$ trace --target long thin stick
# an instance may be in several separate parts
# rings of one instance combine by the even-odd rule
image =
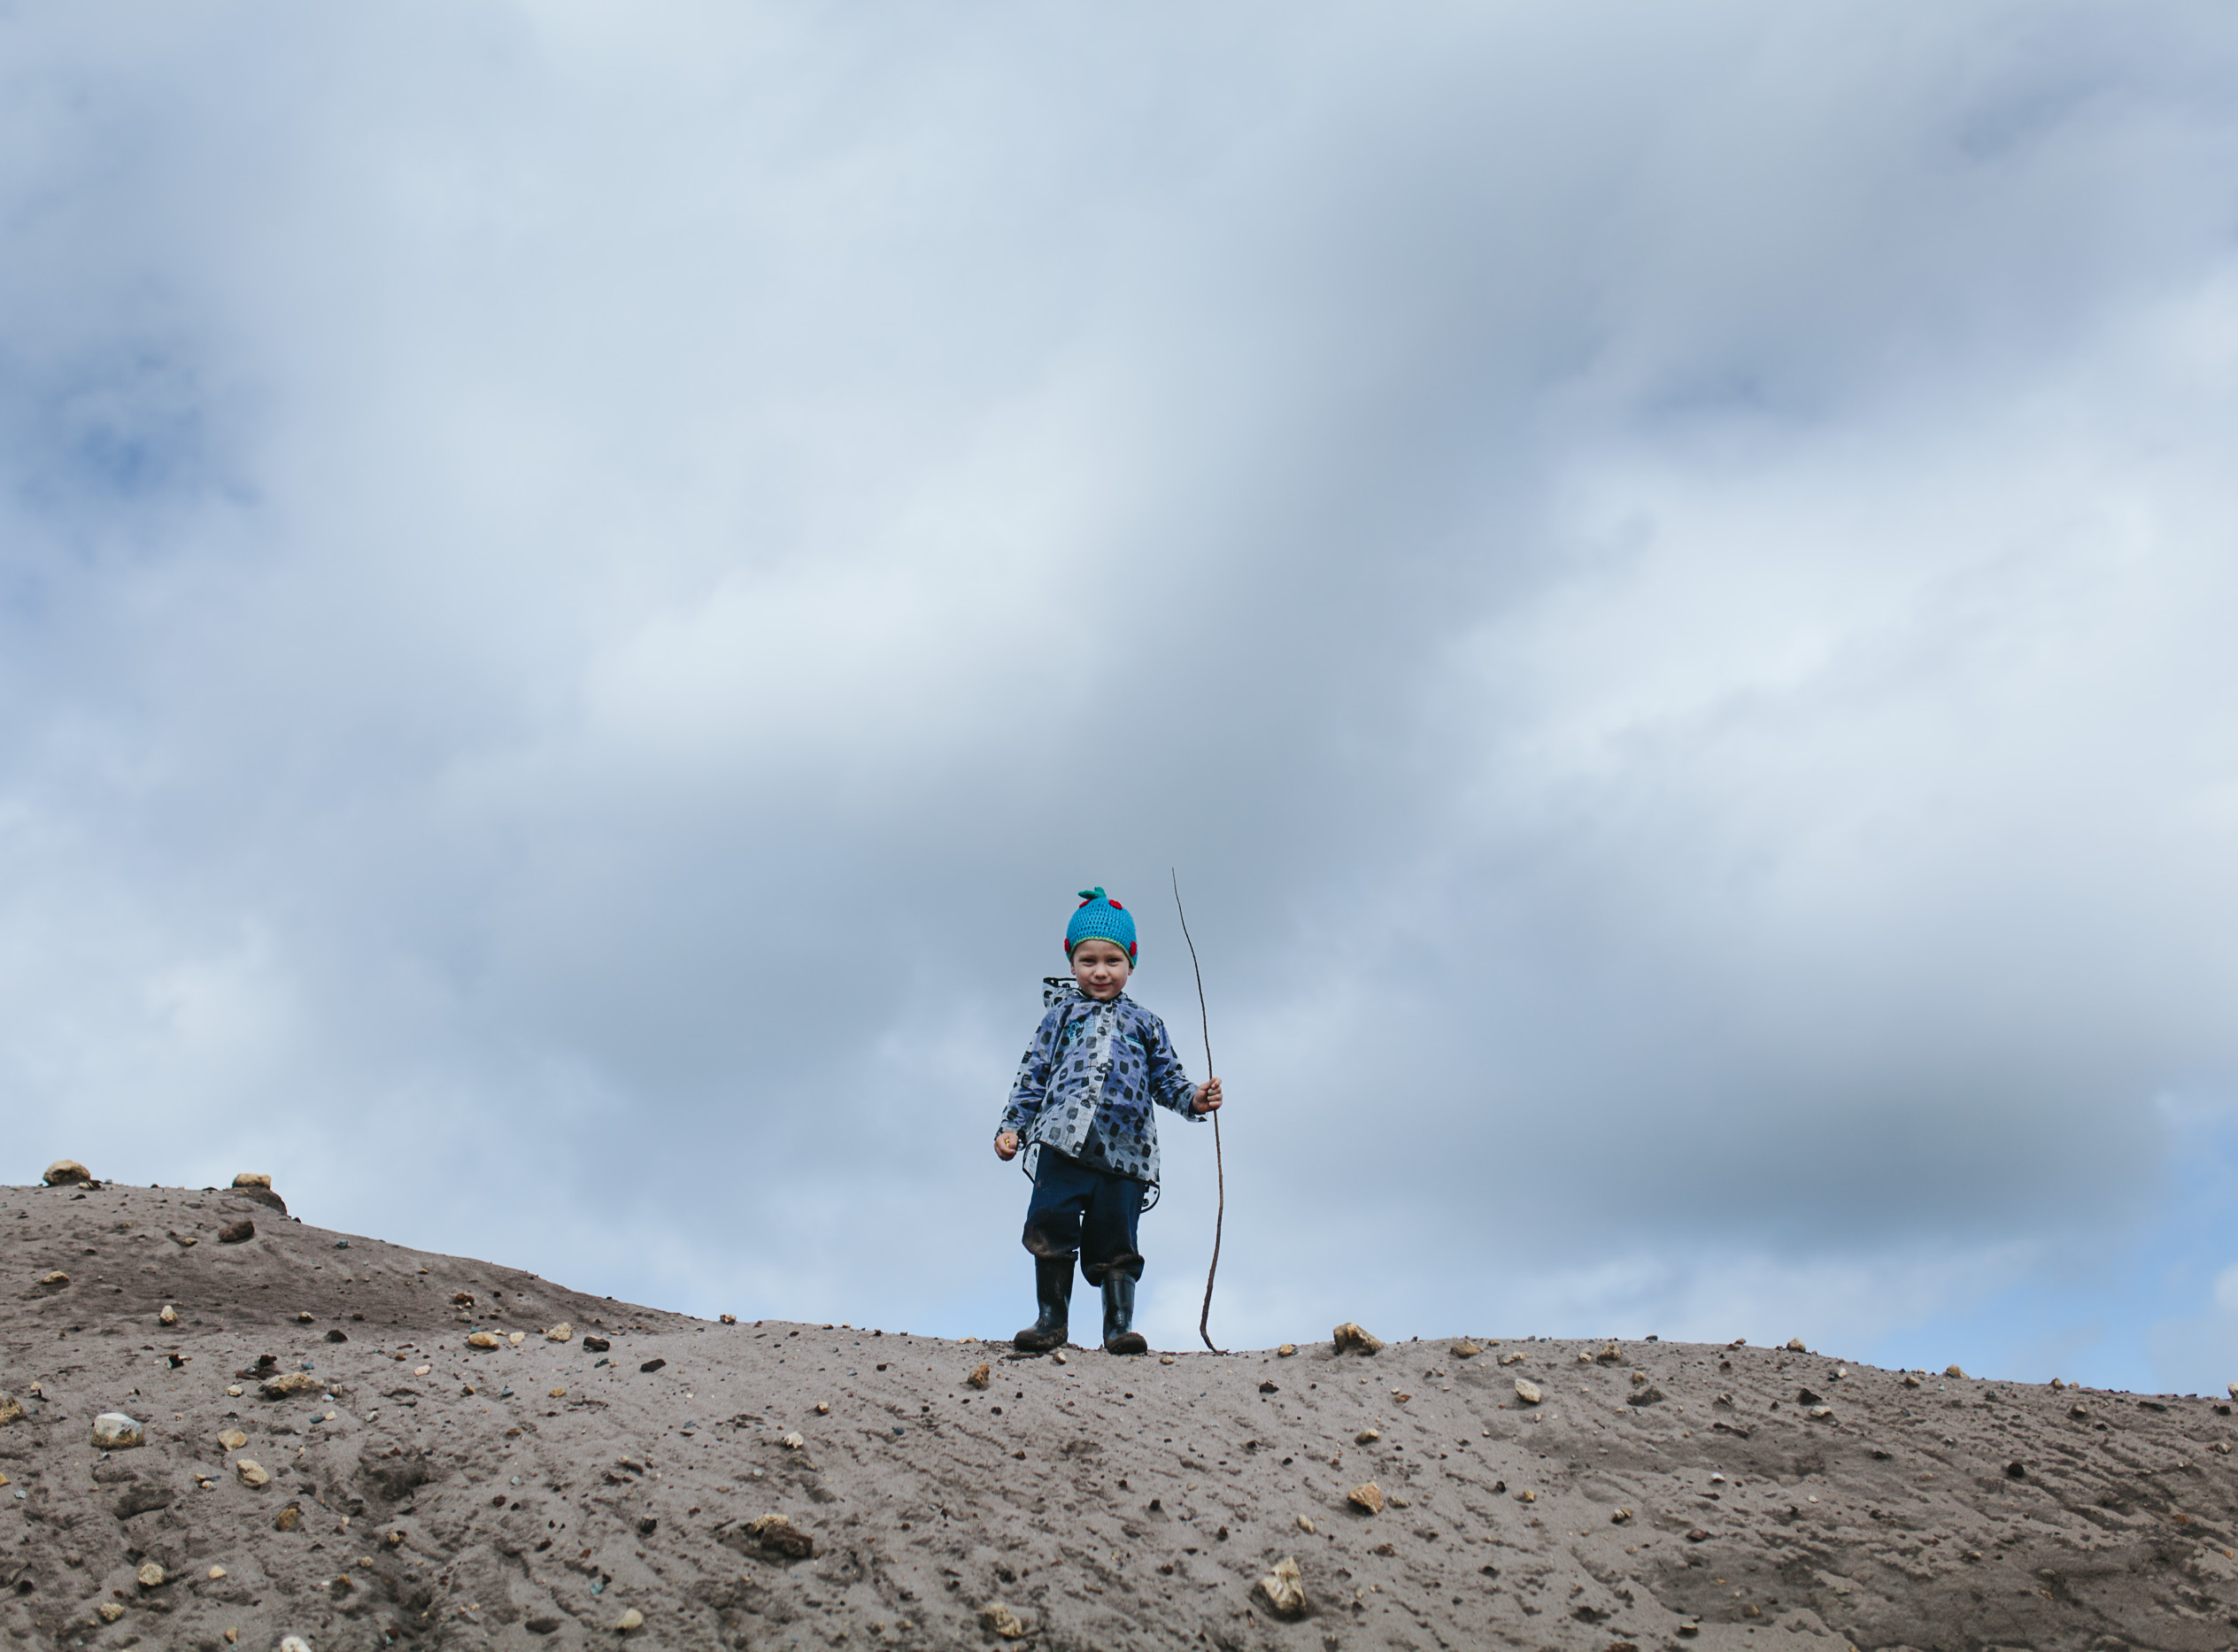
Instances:
[[[1200,1334],[1208,1348],[1218,1355],[1226,1352],[1215,1345],[1208,1334],[1208,1317],[1220,1252],[1224,1217],[1224,1161],[1222,1154],[1219,1115],[1216,1110],[1212,1115],[1215,1130],[1215,1160],[1218,1190],[1215,1239],[1200,1323]],[[1209,1038],[1208,1018],[1201,977],[1201,970],[1188,928],[1177,885],[1177,869],[1171,869],[1177,909],[1191,955],[1200,1000],[1208,1083],[1215,1075]]]

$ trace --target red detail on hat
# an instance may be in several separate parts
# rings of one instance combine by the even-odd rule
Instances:
[[[1107,898],[1107,904],[1113,910],[1123,910],[1122,903],[1114,899]]]

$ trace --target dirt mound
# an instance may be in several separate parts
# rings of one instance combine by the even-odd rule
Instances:
[[[1424,1342],[1340,1355],[1331,1342],[1282,1355],[1007,1359],[1004,1347],[835,1326],[707,1323],[577,1294],[519,1272],[314,1229],[228,1191],[0,1189],[0,1389],[25,1409],[0,1434],[0,1628],[33,1643],[267,1649],[294,1633],[313,1648],[583,1646],[618,1639],[676,1648],[1030,1644],[1039,1648],[1763,1647],[1770,1632],[1832,1647],[2223,1648],[2238,1640],[2228,1406],[1891,1373],[1790,1350],[1477,1339],[1474,1355]],[[146,1445],[104,1453],[90,1444],[95,1416],[115,1410],[145,1424]]]

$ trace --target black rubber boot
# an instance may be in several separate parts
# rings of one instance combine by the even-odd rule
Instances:
[[[1069,1339],[1069,1308],[1073,1288],[1075,1261],[1069,1256],[1061,1258],[1038,1257],[1035,1263],[1038,1315],[1035,1324],[1017,1333],[1013,1343],[1020,1352],[1044,1352],[1063,1347]]]
[[[1131,1329],[1137,1281],[1120,1271],[1107,1273],[1102,1284],[1104,1309],[1103,1346],[1107,1352],[1115,1355],[1141,1355],[1149,1352],[1146,1338]]]

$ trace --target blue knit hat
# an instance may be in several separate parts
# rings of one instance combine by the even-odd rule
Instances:
[[[1137,932],[1134,917],[1100,886],[1078,892],[1083,902],[1068,923],[1064,948],[1069,961],[1076,946],[1084,939],[1099,938],[1112,941],[1125,949],[1131,968],[1137,962]]]

